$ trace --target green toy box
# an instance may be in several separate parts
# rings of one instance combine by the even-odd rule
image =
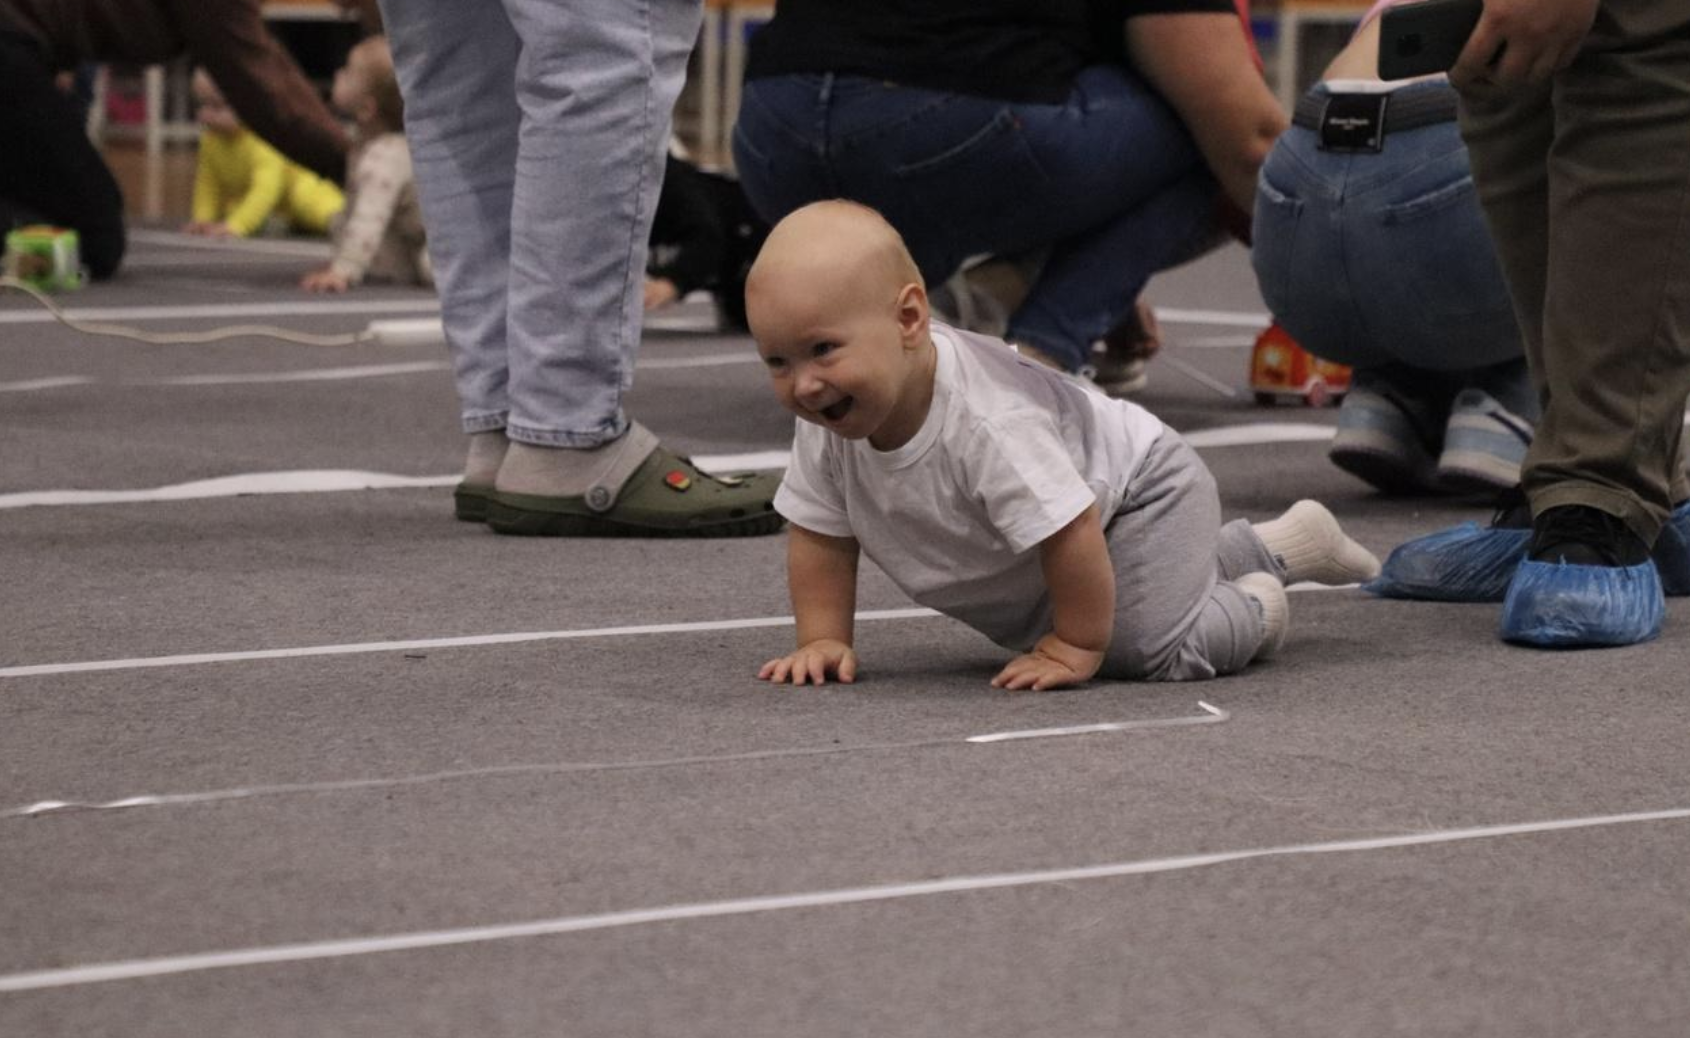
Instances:
[[[41,225],[29,225],[12,230],[5,236],[4,274],[45,291],[76,289],[82,284],[78,237],[74,230]]]

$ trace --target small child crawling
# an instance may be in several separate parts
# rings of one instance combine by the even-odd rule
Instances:
[[[330,228],[334,250],[329,264],[302,277],[300,287],[317,293],[342,293],[366,280],[431,286],[432,270],[426,247],[426,235],[415,190],[411,155],[403,131],[403,105],[388,44],[384,36],[371,36],[353,47],[334,80],[331,99],[336,108],[354,119],[356,135],[349,161],[346,207]]]
[[[1192,448],[1142,406],[1109,397],[1017,354],[1006,342],[932,323],[921,276],[897,232],[870,208],[835,200],[805,206],[776,224],[749,275],[746,292],[749,324],[779,400],[798,417],[791,462],[774,504],[790,524],[788,580],[797,624],[797,649],[762,666],[758,677],[777,683],[852,682],[859,667],[852,640],[858,560],[864,552],[916,601],[963,622],[1017,655],[991,681],[997,688],[1045,690],[1092,679],[1195,680],[1235,672],[1278,649],[1289,625],[1285,582],[1349,583],[1374,577],[1380,565],[1318,502],[1300,501],[1271,523],[1221,522],[1216,482]]]

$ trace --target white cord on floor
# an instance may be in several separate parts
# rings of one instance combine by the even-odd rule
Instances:
[[[45,294],[30,284],[11,277],[0,277],[0,290],[12,290],[29,296],[45,308],[61,323],[84,334],[122,338],[154,345],[191,345],[211,343],[239,337],[265,337],[308,346],[343,347],[377,342],[378,337],[373,330],[333,335],[314,335],[266,325],[239,325],[192,333],[150,333],[117,325],[84,322],[71,318]]]

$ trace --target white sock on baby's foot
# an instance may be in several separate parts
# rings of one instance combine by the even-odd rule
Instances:
[[[1284,569],[1286,584],[1306,581],[1329,585],[1347,584],[1373,579],[1380,571],[1380,561],[1369,551],[1346,535],[1331,512],[1317,501],[1303,500],[1297,502],[1280,517],[1269,522],[1253,524],[1253,529]]]
[[[1288,596],[1278,578],[1269,573],[1257,571],[1241,576],[1233,583],[1259,608],[1263,631],[1263,639],[1253,655],[1251,660],[1271,658],[1283,644],[1287,634],[1289,618]]]

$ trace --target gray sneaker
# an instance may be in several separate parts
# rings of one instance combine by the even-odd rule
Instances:
[[[1509,411],[1483,390],[1471,388],[1462,391],[1454,400],[1445,433],[1443,449],[1437,463],[1437,479],[1444,488],[1460,493],[1490,493],[1517,485],[1520,481],[1522,463],[1533,436],[1534,424]]]
[[[1436,489],[1435,442],[1428,442],[1428,433],[1436,417],[1422,412],[1419,403],[1400,394],[1356,385],[1345,396],[1339,410],[1337,428],[1328,456],[1335,465],[1388,494],[1422,493]]]

